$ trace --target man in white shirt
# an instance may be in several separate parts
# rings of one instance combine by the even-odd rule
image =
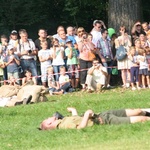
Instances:
[[[88,92],[91,92],[97,90],[95,91],[100,92],[103,85],[105,86],[107,77],[108,76],[107,69],[106,67],[102,66],[97,59],[94,59],[93,61],[93,65],[88,71],[88,73],[86,79],[87,89],[88,87]]]
[[[93,42],[96,47],[97,45],[98,40],[102,37],[101,33],[101,29],[103,28],[107,28],[106,27],[103,21],[99,20],[95,20],[93,23],[93,27],[94,26],[91,32],[91,33],[93,36],[92,42]]]

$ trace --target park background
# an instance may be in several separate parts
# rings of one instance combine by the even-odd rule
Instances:
[[[137,20],[150,22],[150,11],[149,6],[150,0],[93,0],[95,1],[87,0],[42,0],[44,1],[38,0],[1,0],[0,13],[0,35],[3,34],[9,35],[12,30],[14,29],[18,30],[23,28],[27,29],[30,38],[35,39],[37,38],[37,32],[39,28],[43,28],[47,29],[49,35],[52,35],[56,33],[56,30],[59,25],[63,25],[64,27],[71,26],[69,25],[78,27],[81,26],[85,28],[87,32],[91,31],[93,25],[93,21],[97,19],[103,20],[106,24],[108,28],[110,27],[114,28],[117,33],[119,26],[123,24],[130,30],[133,25]]]

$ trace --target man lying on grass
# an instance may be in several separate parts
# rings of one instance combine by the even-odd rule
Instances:
[[[98,125],[107,124],[129,124],[133,123],[149,121],[150,119],[150,109],[128,109],[110,110],[97,114],[96,114],[91,110],[87,110],[84,114],[83,116],[78,116],[76,109],[71,107],[68,107],[67,110],[72,113],[72,116],[67,117],[63,117],[62,115],[57,112],[51,117],[47,119],[44,120],[40,125],[40,130],[44,130],[61,129],[65,129],[72,128],[80,129],[84,128],[88,126],[92,126],[95,124],[100,124]]]

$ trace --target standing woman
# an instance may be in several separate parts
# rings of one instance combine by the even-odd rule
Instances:
[[[95,46],[94,45],[88,38],[88,35],[85,31],[82,35],[81,40],[82,41],[78,42],[79,58],[80,72],[80,84],[82,85],[82,89],[85,90],[86,88],[85,84],[87,73],[88,68],[92,67],[92,62],[95,57],[94,50]]]
[[[127,82],[130,81],[130,66],[128,57],[126,57],[126,58],[120,61],[119,60],[117,61],[118,65],[118,70],[121,70],[121,78],[122,76],[123,87],[128,87],[131,85]],[[121,34],[115,41],[115,45],[117,49],[121,44],[122,46],[123,44],[124,48],[126,48],[128,54],[129,50],[129,48],[130,48],[132,44],[131,41],[131,36],[127,34],[127,31],[125,26],[121,26],[119,32],[120,30],[120,34]]]

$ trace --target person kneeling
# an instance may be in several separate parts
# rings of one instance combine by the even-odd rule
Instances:
[[[94,59],[93,61],[93,65],[88,71],[87,77],[86,78],[86,82],[88,90],[88,92],[91,92],[97,90],[95,91],[100,92],[103,85],[104,86],[105,86],[108,73],[107,72],[107,68],[103,66],[102,65],[97,59]]]

